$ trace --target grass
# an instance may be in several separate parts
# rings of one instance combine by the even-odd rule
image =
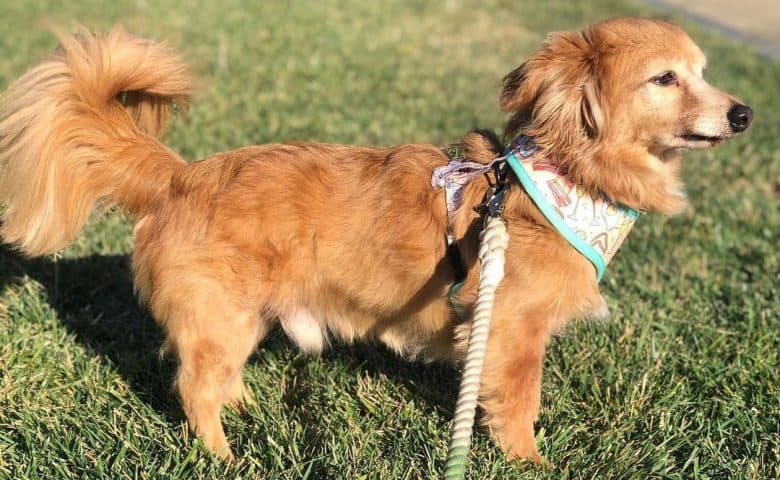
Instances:
[[[780,68],[727,41],[685,23],[710,56],[708,79],[757,108],[756,124],[746,135],[713,151],[689,154],[684,173],[694,211],[675,218],[643,217],[610,268],[602,287],[613,314],[608,321],[577,324],[553,342],[546,359],[542,411],[537,433],[541,450],[556,467],[550,472],[507,462],[483,432],[476,435],[469,478],[571,479],[766,479],[780,476],[780,320],[778,233],[780,229]],[[23,259],[7,249],[0,250],[0,478],[136,478],[403,479],[436,478],[442,470],[458,378],[454,369],[404,362],[373,346],[336,346],[320,358],[302,356],[278,333],[266,340],[246,370],[246,378],[260,403],[241,417],[228,412],[224,421],[239,461],[229,465],[213,460],[187,431],[182,412],[169,386],[174,365],[157,357],[162,334],[133,298],[128,269],[132,223],[117,212],[92,222],[85,233],[57,258]],[[454,141],[474,126],[501,128],[504,117],[496,108],[500,78],[531,52],[549,30],[570,29],[610,16],[654,13],[622,0],[580,2],[516,0],[474,0],[369,2],[114,1],[61,2],[38,0],[0,4],[0,84],[2,88],[56,44],[43,26],[77,21],[102,30],[121,20],[131,31],[167,41],[187,55],[201,80],[199,96],[187,117],[177,117],[167,142],[189,159],[253,143],[302,139],[363,144],[390,144],[419,140],[442,144]]]

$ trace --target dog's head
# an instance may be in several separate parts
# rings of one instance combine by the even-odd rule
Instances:
[[[534,137],[543,151],[569,171],[576,181],[602,191],[615,200],[636,208],[673,213],[684,207],[685,203],[677,176],[676,151],[682,148],[708,148],[746,129],[752,118],[751,109],[729,95],[709,85],[702,76],[706,60],[700,49],[680,28],[662,21],[628,18],[605,21],[588,27],[581,32],[553,34],[537,53],[505,77],[500,102],[501,109],[511,113],[506,134],[513,136],[521,131]]]

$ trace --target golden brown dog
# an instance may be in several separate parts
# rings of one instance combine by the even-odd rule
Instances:
[[[137,219],[133,265],[137,292],[167,334],[167,345],[180,360],[176,383],[189,423],[210,449],[225,457],[232,455],[219,418],[222,405],[236,405],[249,398],[242,379],[242,366],[276,321],[305,351],[320,352],[329,335],[346,341],[374,338],[405,356],[459,360],[463,355],[470,320],[458,320],[447,297],[456,272],[446,255],[447,215],[443,192],[430,186],[432,171],[450,160],[438,147],[418,144],[379,148],[303,143],[247,147],[189,164],[157,140],[174,102],[186,103],[191,88],[185,67],[175,54],[162,45],[132,37],[118,29],[105,36],[85,34],[61,37],[61,49],[13,83],[0,100],[0,200],[5,203],[1,236],[30,256],[58,251],[77,235],[95,205],[119,204]],[[703,81],[704,55],[682,30],[666,22],[620,18],[591,26],[578,33],[553,34],[540,50],[506,77],[499,106],[511,114],[506,133],[509,139],[520,132],[533,136],[540,150],[582,188],[639,210],[675,214],[687,205],[678,173],[678,149],[709,147],[749,126],[751,110]],[[487,426],[509,456],[539,460],[533,429],[539,407],[543,353],[550,337],[569,321],[605,313],[592,265],[553,229],[515,180],[504,203],[510,238],[505,277],[498,291],[481,395]],[[454,234],[467,275],[457,300],[467,311],[475,301],[478,266],[475,258],[481,221],[473,209],[484,197],[489,180],[478,176],[465,189],[463,206],[454,214]],[[466,158],[485,163],[500,153],[488,137],[471,133],[462,141]]]

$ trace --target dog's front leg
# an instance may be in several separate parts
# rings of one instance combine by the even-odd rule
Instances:
[[[481,405],[485,413],[485,421],[491,432],[510,459],[529,459],[539,464],[544,462],[536,447],[533,423],[537,420],[540,405],[542,366],[545,349],[549,336],[546,322],[524,315],[519,318],[515,317],[511,320],[497,316],[494,320],[489,342],[482,384]]]

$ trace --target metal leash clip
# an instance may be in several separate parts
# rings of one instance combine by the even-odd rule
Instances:
[[[488,177],[490,186],[485,196],[485,200],[473,208],[478,213],[485,214],[489,217],[495,218],[503,215],[504,202],[509,186],[506,176],[506,161],[495,162],[493,168],[496,182],[492,183]]]

